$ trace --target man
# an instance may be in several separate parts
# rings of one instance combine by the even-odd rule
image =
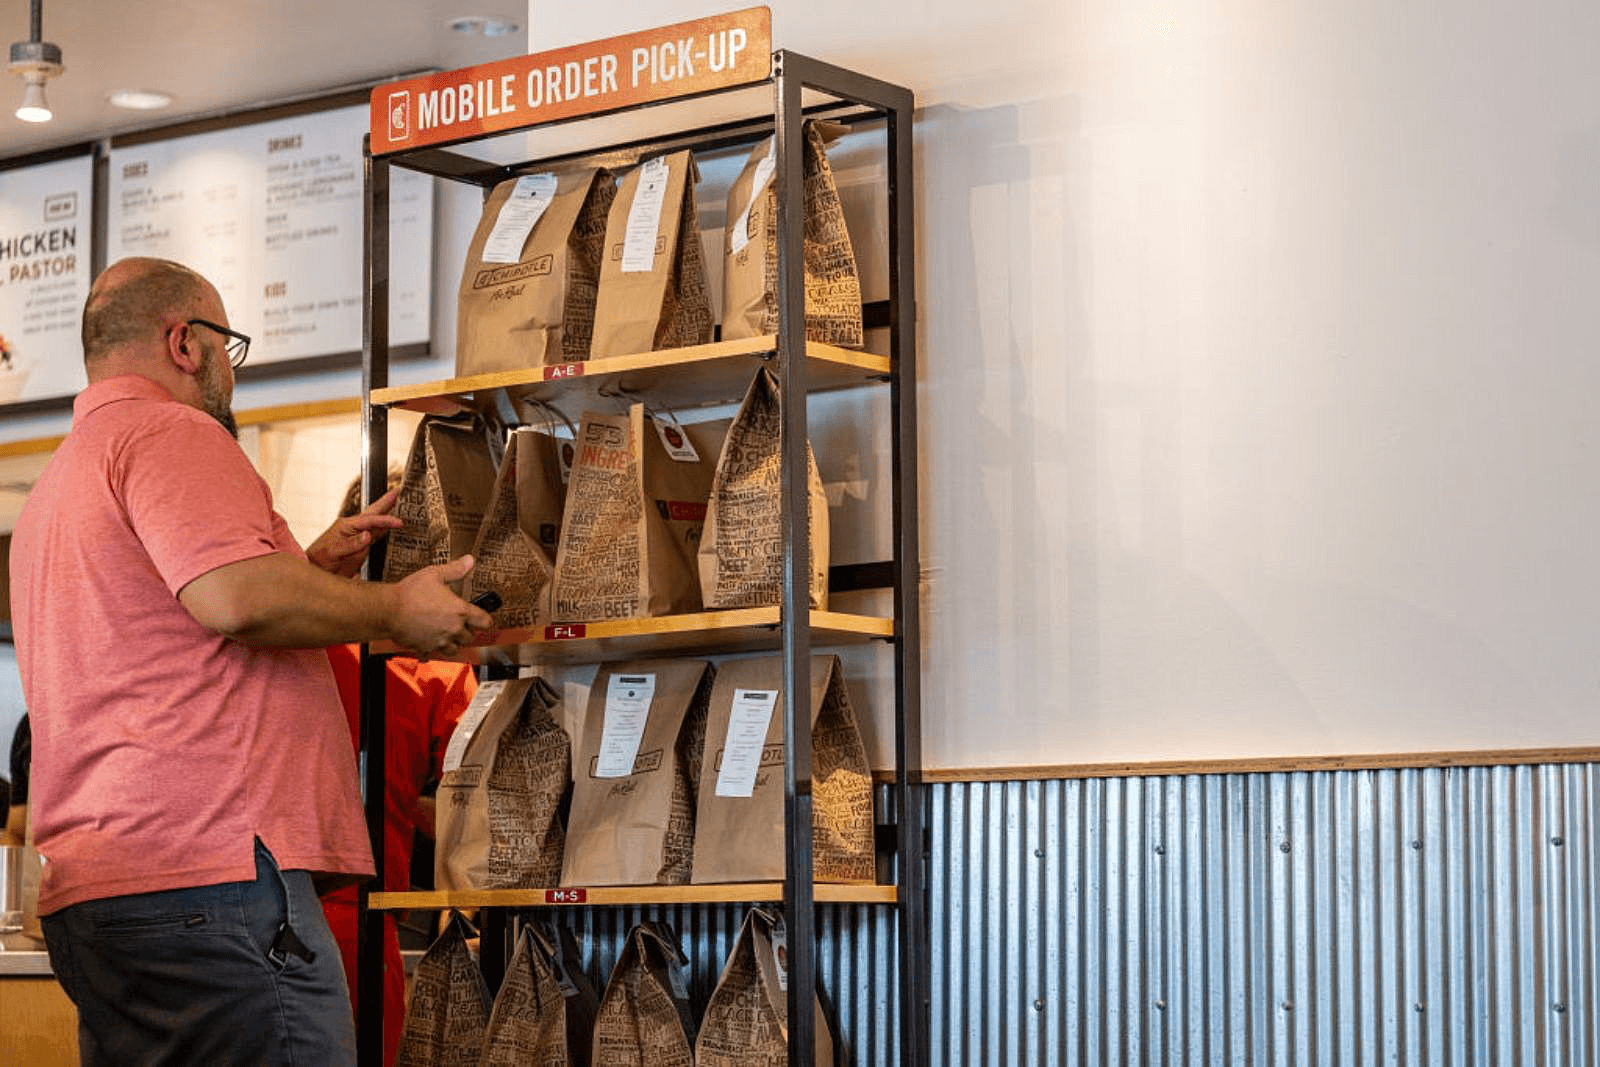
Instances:
[[[52,964],[78,1011],[84,1064],[353,1064],[353,1027],[339,955],[318,905],[316,892],[373,873],[348,731],[324,648],[339,643],[387,639],[419,655],[451,654],[492,620],[447,588],[472,567],[468,556],[392,584],[350,581],[375,535],[397,526],[388,495],[359,516],[339,521],[302,553],[233,435],[233,370],[247,352],[248,338],[231,329],[217,289],[193,271],[167,260],[128,259],[111,266],[92,285],[82,321],[88,387],[74,401],[74,425],[29,496],[13,536],[13,630],[33,735],[31,798],[35,842],[46,863],[38,902]]]

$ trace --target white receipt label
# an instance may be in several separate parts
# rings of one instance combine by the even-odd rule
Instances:
[[[609,678],[605,702],[602,735],[594,776],[598,778],[626,777],[633,772],[645,729],[657,677],[653,674],[615,675]]]
[[[460,768],[470,742],[484,720],[490,708],[506,686],[506,681],[490,681],[480,685],[453,732],[443,758],[442,773],[447,773]]]
[[[748,232],[749,218],[752,209],[764,192],[773,175],[775,167],[775,144],[770,146],[767,153],[757,164],[747,204],[730,232],[730,251],[735,254],[741,252],[748,244],[750,237]]]
[[[629,273],[646,272],[652,270],[669,173],[665,157],[656,157],[643,164],[640,169],[640,177],[629,212],[625,234],[621,270]]]
[[[485,243],[482,259],[485,263],[514,264],[520,262],[524,245],[535,226],[553,200],[558,184],[556,174],[544,173],[518,178],[512,193],[502,205],[494,226]]]
[[[777,690],[757,690],[735,689],[715,792],[718,797],[752,797],[771,719],[778,695]]]
[[[670,421],[651,418],[656,429],[663,447],[669,457],[678,462],[700,462],[700,456],[680,424]]]

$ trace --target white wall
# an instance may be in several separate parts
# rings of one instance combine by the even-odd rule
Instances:
[[[775,0],[774,43],[906,84],[917,92],[926,653],[925,750],[930,767],[1595,744],[1599,573],[1587,543],[1600,517],[1592,414],[1600,323],[1600,6],[1574,0],[1440,4],[1071,4],[1006,0],[986,4]],[[709,14],[703,0],[580,6],[530,3],[531,51]]]
[[[918,171],[927,764],[962,766],[1593,744],[1599,573],[1585,543],[1600,521],[1591,419],[1600,283],[1600,7],[1571,0],[1444,5],[1088,4],[1009,0],[985,4],[774,2],[774,43],[911,86],[919,94]],[[701,16],[724,7],[691,0],[605,7],[531,3],[532,51]],[[441,222],[435,338],[449,367],[450,299],[473,208],[451,238]],[[240,389],[240,408],[355,393],[354,375]],[[64,431],[63,418],[0,424],[0,440]]]

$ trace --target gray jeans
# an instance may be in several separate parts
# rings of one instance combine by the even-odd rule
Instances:
[[[355,1062],[354,1026],[339,949],[330,933],[307,871],[280,871],[268,850],[256,841],[256,880],[87,901],[43,917],[42,924],[56,977],[78,1009],[81,1063],[87,1067],[177,1067],[181,1065],[303,1067],[351,1067]]]

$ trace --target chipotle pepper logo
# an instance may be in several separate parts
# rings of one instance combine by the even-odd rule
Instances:
[[[404,141],[410,137],[410,99],[408,91],[397,91],[389,93],[387,106],[388,116],[388,137],[391,142]]]

